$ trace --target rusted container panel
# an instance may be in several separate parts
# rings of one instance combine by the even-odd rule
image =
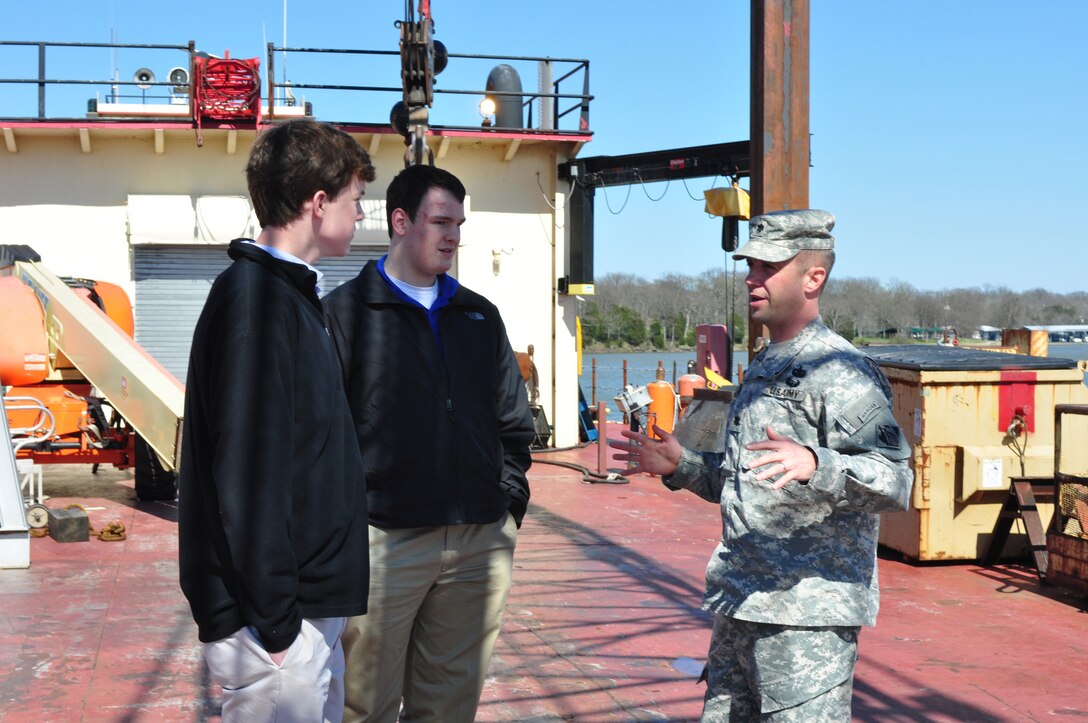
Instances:
[[[1047,536],[1047,547],[1050,561],[1046,580],[1088,595],[1088,462],[1078,457],[1088,442],[1088,405],[1060,405],[1055,410],[1055,475],[1057,506],[1051,527]]]
[[[892,385],[894,413],[912,447],[915,485],[909,511],[883,515],[880,543],[915,560],[971,560],[980,558],[985,552],[1013,476],[1052,476],[1054,472],[1054,405],[1088,402],[1084,365],[1073,360],[988,352],[984,350],[933,346],[868,347],[864,350],[880,364]],[[1016,524],[1005,547],[1004,554],[1021,556],[1029,544],[1021,524]],[[1088,445],[1067,451],[1082,463],[1088,458]],[[1045,526],[1054,511],[1051,504],[1038,505]]]
[[[1088,594],[1088,540],[1060,533],[1051,533],[1046,536],[1049,555],[1049,565],[1047,575],[1048,582]]]

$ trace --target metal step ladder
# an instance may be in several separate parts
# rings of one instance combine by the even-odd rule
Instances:
[[[993,565],[997,563],[1016,519],[1022,519],[1029,541],[1032,555],[1040,581],[1045,583],[1049,560],[1045,533],[1037,505],[1038,500],[1052,500],[1055,494],[1055,479],[1046,477],[1012,477],[1008,495],[1001,509],[992,534],[987,552],[983,559],[984,565]]]

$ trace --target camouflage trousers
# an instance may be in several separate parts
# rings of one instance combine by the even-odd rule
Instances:
[[[853,677],[857,654],[858,627],[798,627],[752,622],[716,615],[706,668],[707,684],[701,723],[733,723],[743,721],[767,721],[771,722],[850,721]]]

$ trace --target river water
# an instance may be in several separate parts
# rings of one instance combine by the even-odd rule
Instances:
[[[636,386],[642,386],[654,380],[659,360],[666,370],[665,379],[675,386],[674,367],[676,377],[686,373],[687,361],[696,359],[694,351],[678,352],[643,352],[583,354],[583,369],[579,378],[581,387],[588,404],[595,407],[597,400],[606,402],[609,421],[622,422],[622,415],[614,399],[624,388],[624,360],[627,364],[627,383]],[[1088,344],[1073,344],[1051,343],[1048,350],[1050,357],[1060,357],[1078,360],[1088,359]],[[746,368],[748,359],[747,351],[735,350],[731,380],[736,381],[737,363]],[[593,360],[596,360],[596,388],[593,387]]]

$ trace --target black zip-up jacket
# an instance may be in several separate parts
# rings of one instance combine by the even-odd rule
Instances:
[[[179,550],[181,583],[204,643],[222,639],[246,625],[254,628],[268,652],[286,649],[298,634],[302,619],[365,614],[369,579],[368,534],[364,469],[343,389],[337,361],[314,287],[315,274],[303,265],[279,260],[254,245],[233,241],[228,252],[235,261],[214,282],[194,333],[186,391],[184,432],[179,483]]]
[[[480,295],[458,285],[445,306],[436,312],[438,339],[424,308],[396,292],[371,260],[356,277],[324,298],[330,329],[343,370],[348,399],[367,470],[366,483],[371,524],[388,529],[496,522],[507,509],[520,527],[530,497],[526,473],[531,463],[529,447],[534,431],[524,384],[497,307]],[[439,289],[457,285],[451,276],[442,278]]]

